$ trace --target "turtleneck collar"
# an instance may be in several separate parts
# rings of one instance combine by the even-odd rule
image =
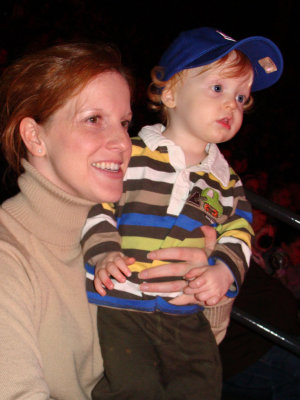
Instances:
[[[29,231],[33,233],[36,237],[50,245],[67,247],[78,246],[80,242],[81,231],[86,220],[89,209],[95,204],[93,202],[70,195],[59,188],[44,177],[26,160],[22,160],[22,165],[26,171],[19,177],[18,182],[20,193],[4,202],[2,206],[5,210]]]

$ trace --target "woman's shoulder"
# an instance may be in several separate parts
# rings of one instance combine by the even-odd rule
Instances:
[[[22,307],[27,310],[31,310],[32,313],[34,309],[36,288],[38,288],[37,266],[32,264],[31,256],[28,251],[24,246],[20,237],[17,237],[18,231],[15,237],[14,233],[2,222],[2,214],[0,209],[0,294],[2,305],[7,310],[14,310],[19,316],[20,310]],[[2,320],[3,315],[1,315]]]
[[[13,264],[25,265],[31,256],[28,253],[23,244],[23,240],[25,232],[23,228],[15,221],[0,207],[0,257],[1,261],[0,272],[4,269],[6,264],[12,265]]]

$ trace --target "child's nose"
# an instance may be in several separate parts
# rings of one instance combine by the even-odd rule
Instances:
[[[229,97],[225,100],[225,108],[228,109],[235,109],[237,105],[236,104],[236,99],[232,96],[233,97],[229,96],[231,97],[227,96]]]

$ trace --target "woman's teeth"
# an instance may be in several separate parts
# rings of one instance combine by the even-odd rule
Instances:
[[[94,162],[96,163],[92,163],[92,166],[97,168],[99,169],[113,171],[119,171],[120,167],[121,166],[117,163],[109,162]]]

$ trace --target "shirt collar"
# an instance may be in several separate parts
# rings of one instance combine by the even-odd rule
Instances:
[[[170,159],[170,162],[175,169],[187,169],[192,172],[196,172],[201,171],[210,173],[216,177],[220,181],[223,186],[227,186],[229,182],[230,178],[229,166],[227,162],[216,144],[211,143],[206,146],[207,156],[200,164],[187,168],[185,164],[184,155],[180,147],[176,145],[169,139],[165,138],[162,134],[166,128],[161,124],[155,124],[155,125],[143,127],[139,134],[142,139],[150,150],[154,151],[163,146],[167,147]]]

